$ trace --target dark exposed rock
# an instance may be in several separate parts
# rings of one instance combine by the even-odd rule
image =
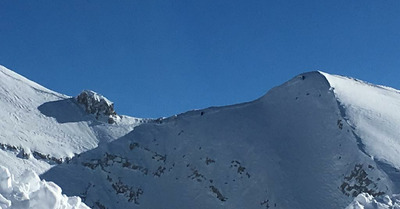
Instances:
[[[96,202],[95,203],[95,208],[104,209],[105,209],[107,208],[98,201]]]
[[[36,151],[30,151],[18,146],[19,147],[16,146],[0,143],[0,149],[5,151],[9,151],[15,153],[17,157],[21,158],[22,159],[28,159],[32,157],[36,158],[34,159],[45,161],[49,163],[50,164],[60,164],[64,162],[68,161],[72,158],[67,157],[63,158],[58,158],[51,156],[48,154],[44,154],[40,152]]]
[[[227,198],[223,196],[221,192],[214,186],[210,186],[211,191],[216,194],[218,199],[223,202],[227,200]]]
[[[159,166],[157,170],[152,174],[155,176],[156,176],[160,177],[164,172],[166,168],[162,166]]]
[[[208,165],[212,163],[215,163],[215,160],[212,159],[207,157],[205,161],[206,163],[206,165]]]
[[[375,197],[384,194],[384,192],[378,191],[378,189],[376,183],[371,180],[368,176],[368,173],[363,169],[363,165],[361,164],[356,164],[354,168],[349,175],[344,177],[344,181],[340,187],[342,193],[348,196],[352,196],[355,197],[361,193],[367,193]]]
[[[118,116],[114,109],[114,104],[106,98],[103,96],[93,91],[89,90],[83,90],[76,98],[77,102],[85,107],[86,112],[95,116],[97,120],[102,120],[111,124],[115,123],[115,120]]]
[[[246,168],[243,166],[242,166],[240,162],[236,160],[232,160],[234,161],[231,161],[231,163],[230,167],[233,168],[237,168],[237,173],[241,175],[243,175],[243,174],[247,176],[249,179],[251,176],[247,171],[246,173]]]

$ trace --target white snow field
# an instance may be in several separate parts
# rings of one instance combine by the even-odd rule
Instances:
[[[39,179],[39,177],[35,172],[27,170],[20,176],[16,178],[11,174],[7,168],[0,166],[0,209],[76,209],[86,209],[90,208],[83,203],[79,197],[68,197],[61,193],[61,188],[52,182],[48,182]]]
[[[400,186],[399,134],[400,115],[397,111],[400,107],[400,92],[387,87],[378,86],[349,78],[316,71],[302,74],[273,89],[257,100],[241,104],[195,110],[167,118],[149,120],[117,115],[110,101],[95,92],[85,91],[77,97],[70,97],[51,91],[0,66],[0,106],[0,114],[4,119],[0,124],[0,165],[7,167],[18,177],[27,168],[39,174],[43,180],[55,182],[68,196],[78,196],[91,208],[132,208],[155,209],[177,208],[184,209],[265,209],[356,208],[379,208],[377,203],[383,204],[382,208],[395,208]]]

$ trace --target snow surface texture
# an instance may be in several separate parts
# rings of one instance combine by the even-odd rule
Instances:
[[[40,174],[47,170],[53,165],[59,164],[78,154],[96,147],[101,143],[106,143],[116,139],[128,133],[144,120],[127,116],[113,116],[118,118],[114,124],[110,124],[97,120],[93,115],[86,113],[83,107],[73,98],[47,89],[9,70],[0,65],[0,116],[2,119],[0,122],[0,162],[11,170],[11,172],[18,175],[27,168],[29,168]],[[112,103],[103,97],[100,97],[109,104]]]
[[[19,178],[15,179],[8,169],[0,165],[0,209],[86,209],[90,208],[83,203],[79,197],[68,197],[61,192],[61,188],[52,182],[48,182],[39,179],[39,177],[35,172],[26,170]]]
[[[391,197],[387,195],[378,198],[374,198],[374,197],[366,193],[361,193],[363,194],[358,195],[354,200],[346,209],[400,209],[400,195],[392,195]]]
[[[396,169],[400,169],[400,126],[399,128],[400,120],[400,91],[387,87],[374,85],[351,78],[326,74],[322,73],[328,80],[334,92],[343,111],[347,123],[355,129],[355,133],[358,137],[364,152],[382,164],[389,164]]]
[[[251,209],[264,209],[268,208],[289,209],[296,208],[301,209],[318,208],[333,209],[357,206],[368,208],[376,202],[388,205],[388,196],[394,206],[400,186],[399,142],[396,138],[400,133],[396,126],[400,121],[400,115],[396,110],[400,108],[400,92],[387,87],[376,86],[353,79],[319,72],[313,72],[302,74],[271,90],[261,98],[251,102],[223,107],[215,107],[187,112],[173,117],[154,120],[148,120],[116,115],[111,101],[94,92],[84,90],[86,101],[53,92],[5,68],[0,66],[0,115],[4,120],[0,121],[0,164],[10,168],[12,173],[19,177],[26,168],[31,169],[47,180],[57,183],[68,196],[80,196],[87,206],[98,208],[143,208],[162,209],[166,208]],[[11,197],[1,195],[0,200],[7,207]],[[7,189],[8,181],[2,181],[1,187]],[[109,116],[116,120],[110,124]]]
[[[288,209],[295,208],[299,209],[320,208],[330,209],[345,208],[358,194],[367,193],[377,196],[384,194],[392,194],[396,189],[394,176],[387,174],[375,160],[365,153],[359,143],[354,126],[349,125],[344,117],[343,109],[338,104],[338,98],[325,76],[318,71],[300,75],[282,85],[271,90],[264,96],[257,100],[243,104],[192,111],[152,123],[142,124],[125,136],[76,157],[66,164],[59,165],[41,176],[46,179],[52,180],[61,186],[68,195],[80,195],[91,208],[147,208],[158,209],[167,208],[252,209],[275,208]]]

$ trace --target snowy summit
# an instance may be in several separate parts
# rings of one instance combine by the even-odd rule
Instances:
[[[156,209],[171,208],[260,209],[275,208],[279,209],[340,208],[398,208],[400,188],[400,144],[398,123],[400,125],[400,95],[398,90],[353,79],[317,71],[302,74],[271,90],[259,99],[241,104],[190,111],[167,118],[155,119],[143,119],[115,114],[113,103],[99,94],[87,89],[75,98],[49,90],[5,68],[0,66],[0,116],[5,119],[0,122],[0,166],[8,167],[0,170],[0,208],[32,208],[42,196],[51,201],[40,208],[131,208]],[[44,191],[50,191],[55,195],[41,196]],[[19,193],[27,185],[36,185]],[[26,199],[15,198],[19,194]],[[40,174],[41,181],[34,173]],[[16,177],[13,181],[11,173]]]

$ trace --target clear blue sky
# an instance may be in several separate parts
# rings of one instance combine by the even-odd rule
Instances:
[[[155,117],[168,116],[189,110],[238,103],[252,100],[261,96],[271,88],[282,83],[303,72],[316,70],[351,76],[374,83],[388,85],[400,90],[400,0],[358,0],[307,1],[265,0],[261,1],[235,0],[221,1],[217,0],[159,1],[98,1],[94,0],[64,1],[24,1],[0,0],[0,64],[5,66],[55,91],[74,96],[84,89],[93,89],[115,102],[117,113],[140,117]]]

